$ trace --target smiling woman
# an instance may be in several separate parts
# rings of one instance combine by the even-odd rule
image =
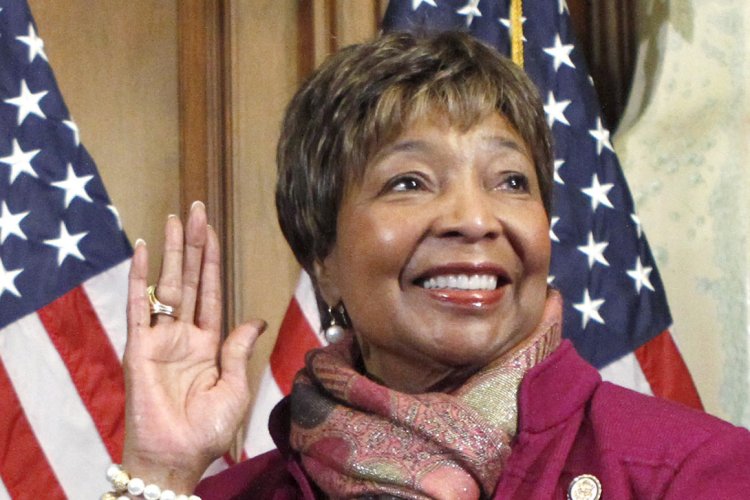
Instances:
[[[288,108],[278,151],[277,207],[281,227],[298,260],[311,275],[332,327],[347,326],[338,343],[310,352],[289,396],[274,409],[269,426],[278,448],[198,484],[196,492],[205,498],[363,498],[368,499],[601,498],[683,498],[692,497],[745,498],[750,490],[750,433],[704,414],[607,384],[561,337],[561,296],[546,284],[550,257],[549,222],[552,170],[549,134],[541,102],[522,71],[492,50],[461,32],[427,36],[393,34],[339,51],[304,84]],[[242,422],[249,401],[246,362],[264,325],[257,321],[238,327],[221,343],[218,241],[201,203],[194,204],[185,226],[176,218],[168,219],[163,263],[155,294],[146,295],[147,249],[137,243],[130,276],[129,337],[125,360],[128,395],[127,437],[122,467],[129,473],[173,491],[192,491],[208,464],[225,450]],[[110,472],[117,490],[142,495],[144,483],[116,468]]]
[[[474,371],[494,360],[527,336],[538,323],[544,304],[550,250],[547,219],[534,167],[526,144],[502,116],[494,113],[463,132],[437,117],[420,120],[406,127],[403,133],[368,165],[361,179],[346,191],[338,212],[336,245],[314,269],[323,297],[328,304],[344,303],[358,336],[366,371],[389,387],[410,392],[424,392],[457,380],[457,375]]]

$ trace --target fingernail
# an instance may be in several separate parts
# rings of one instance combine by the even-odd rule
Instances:
[[[197,200],[193,202],[191,206],[191,210],[192,210],[199,206],[205,208],[205,204],[201,201],[199,200]]]
[[[136,247],[143,246],[147,245],[146,244],[145,240],[139,238],[135,241],[134,246]]]
[[[169,214],[168,217],[168,219],[172,219],[177,217],[177,215],[175,214]]]

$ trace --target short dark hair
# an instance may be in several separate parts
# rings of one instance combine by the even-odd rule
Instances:
[[[277,151],[278,176],[276,192],[276,205],[280,226],[299,263],[310,273],[315,262],[325,259],[335,242],[338,211],[347,183],[360,180],[368,161],[377,151],[400,135],[412,121],[436,111],[445,114],[451,124],[466,130],[495,111],[507,118],[529,147],[533,158],[545,209],[550,215],[553,171],[550,133],[537,89],[522,70],[510,60],[466,33],[445,32],[428,35],[393,33],[384,35],[370,42],[346,47],[328,58],[299,89],[287,108]]]

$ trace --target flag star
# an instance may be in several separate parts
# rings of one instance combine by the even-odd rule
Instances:
[[[604,250],[606,249],[609,243],[607,242],[597,242],[594,240],[593,233],[590,231],[588,235],[588,240],[586,245],[577,246],[577,249],[588,256],[588,263],[590,270],[593,266],[594,262],[598,262],[606,266],[610,266],[603,254]]]
[[[552,128],[555,122],[559,122],[569,126],[570,124],[564,114],[565,109],[571,104],[571,100],[556,101],[552,91],[549,91],[547,103],[543,106],[547,117],[548,126]]]
[[[3,100],[7,103],[14,105],[18,107],[18,115],[17,124],[20,126],[29,114],[33,114],[38,116],[41,118],[46,118],[39,105],[39,101],[49,92],[47,90],[35,93],[30,92],[25,80],[21,80],[21,84],[20,93],[18,97],[11,98]]]
[[[38,37],[32,24],[29,22],[28,32],[28,36],[17,36],[16,39],[27,45],[29,49],[29,63],[33,62],[36,56],[40,56],[46,61],[48,61],[47,57],[44,51],[44,43],[42,39]]]
[[[607,195],[614,186],[612,183],[600,184],[597,174],[595,173],[592,179],[592,185],[588,188],[581,189],[582,192],[591,198],[592,211],[596,210],[599,204],[605,205],[610,208],[614,208]]]
[[[468,0],[467,4],[456,12],[461,15],[466,16],[466,24],[468,28],[471,25],[475,17],[481,17],[482,15],[481,11],[479,10],[478,5],[480,0]]]
[[[75,234],[70,234],[67,229],[64,222],[60,221],[60,236],[55,239],[45,240],[44,243],[57,248],[58,250],[58,254],[57,258],[58,266],[61,266],[64,261],[69,255],[83,261],[85,258],[78,248],[79,241],[88,234],[88,231]]]
[[[589,321],[593,319],[595,321],[601,324],[605,324],[605,322],[598,311],[604,303],[605,299],[599,299],[591,300],[588,289],[585,288],[582,302],[573,305],[575,309],[582,313],[582,328],[585,329]]]
[[[633,269],[627,271],[628,276],[632,278],[634,281],[637,293],[640,293],[642,287],[644,286],[654,292],[655,290],[650,281],[649,276],[653,269],[651,266],[645,266],[641,263],[640,256],[637,256],[635,266]]]
[[[548,275],[547,280],[547,284],[550,285],[554,282],[555,278],[555,276],[553,275]]]
[[[555,242],[559,242],[560,240],[559,239],[554,232],[554,227],[559,220],[561,218],[557,216],[553,216],[551,219],[550,224],[549,235],[551,240]]]
[[[636,230],[638,238],[641,238],[642,234],[642,228],[640,218],[634,213],[632,213],[630,217],[633,222],[634,222],[636,226]]]
[[[559,33],[555,38],[554,46],[542,50],[553,57],[553,65],[556,72],[562,64],[564,64],[572,68],[576,68],[570,57],[570,54],[574,48],[573,44],[564,45],[562,44]]]
[[[412,11],[416,11],[422,3],[427,3],[427,4],[432,6],[433,7],[437,7],[435,0],[412,0]]]
[[[563,185],[565,184],[559,173],[560,168],[565,164],[565,160],[556,160],[558,159],[554,160],[554,182],[556,182],[559,184]]]
[[[597,154],[600,155],[603,148],[607,147],[606,148],[613,152],[614,152],[613,147],[609,139],[610,133],[603,125],[600,117],[598,117],[596,129],[590,129],[589,134],[596,139],[597,143]]]
[[[41,151],[39,150],[23,151],[20,146],[17,140],[13,138],[13,151],[10,156],[0,158],[0,162],[10,165],[11,169],[10,178],[11,185],[21,173],[25,173],[33,177],[38,177],[31,165],[31,160]]]
[[[14,234],[20,238],[26,240],[27,238],[20,226],[20,222],[30,213],[29,211],[16,213],[15,214],[10,211],[5,201],[3,201],[0,207],[0,244],[4,243],[8,236]]]
[[[72,130],[74,138],[75,145],[78,146],[80,145],[80,138],[79,129],[77,125],[74,121],[70,120],[63,120],[63,122],[68,128]]]
[[[86,201],[92,202],[91,198],[88,194],[85,189],[86,184],[94,177],[93,175],[77,176],[71,164],[67,163],[67,176],[65,180],[51,183],[52,186],[65,190],[65,200],[64,202],[65,208],[68,208],[73,200],[78,197]]]
[[[6,291],[18,297],[22,297],[15,284],[15,278],[24,270],[22,269],[10,270],[6,269],[1,259],[0,260],[0,299]]]
[[[559,14],[563,14],[564,11],[569,11],[566,1],[567,0],[558,0]]]
[[[498,20],[503,26],[509,30],[509,33],[512,32],[511,20],[507,18],[499,18]],[[521,25],[525,24],[525,23],[527,19],[525,16],[521,16]],[[522,35],[522,40],[526,43],[527,39],[525,35],[526,34]]]
[[[121,217],[119,213],[119,212],[115,206],[110,204],[111,205],[107,205],[107,207],[114,216],[118,225],[118,227],[121,231],[123,229]]]

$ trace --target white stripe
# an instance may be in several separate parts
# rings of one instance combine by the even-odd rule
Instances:
[[[11,500],[11,498],[8,492],[3,483],[1,477],[0,480],[0,500]]]
[[[650,385],[634,353],[631,352],[611,363],[599,370],[603,379],[621,386],[649,395],[653,395]]]
[[[318,338],[321,345],[326,345],[325,340],[321,333],[320,318],[313,286],[310,277],[303,271],[294,294],[297,302],[311,330]]]
[[[127,275],[131,264],[129,259],[91,278],[84,283],[83,287],[96,313],[116,352],[118,359],[122,360],[125,345],[127,329],[126,315],[127,293]]]
[[[221,457],[212,462],[203,474],[203,478],[212,476],[228,468],[228,465],[226,461],[223,457]]]
[[[96,430],[92,420],[73,385],[70,375],[50,340],[37,314],[33,313],[0,330],[0,355],[33,431],[43,450],[67,497],[78,499],[98,498],[109,487],[103,473],[110,462],[110,458]]]
[[[265,368],[260,383],[257,396],[251,414],[251,418],[247,430],[245,441],[245,451],[249,458],[258,455],[275,448],[275,446],[268,430],[268,424],[270,413],[274,406],[282,399],[283,395],[272,375],[270,365]]]

